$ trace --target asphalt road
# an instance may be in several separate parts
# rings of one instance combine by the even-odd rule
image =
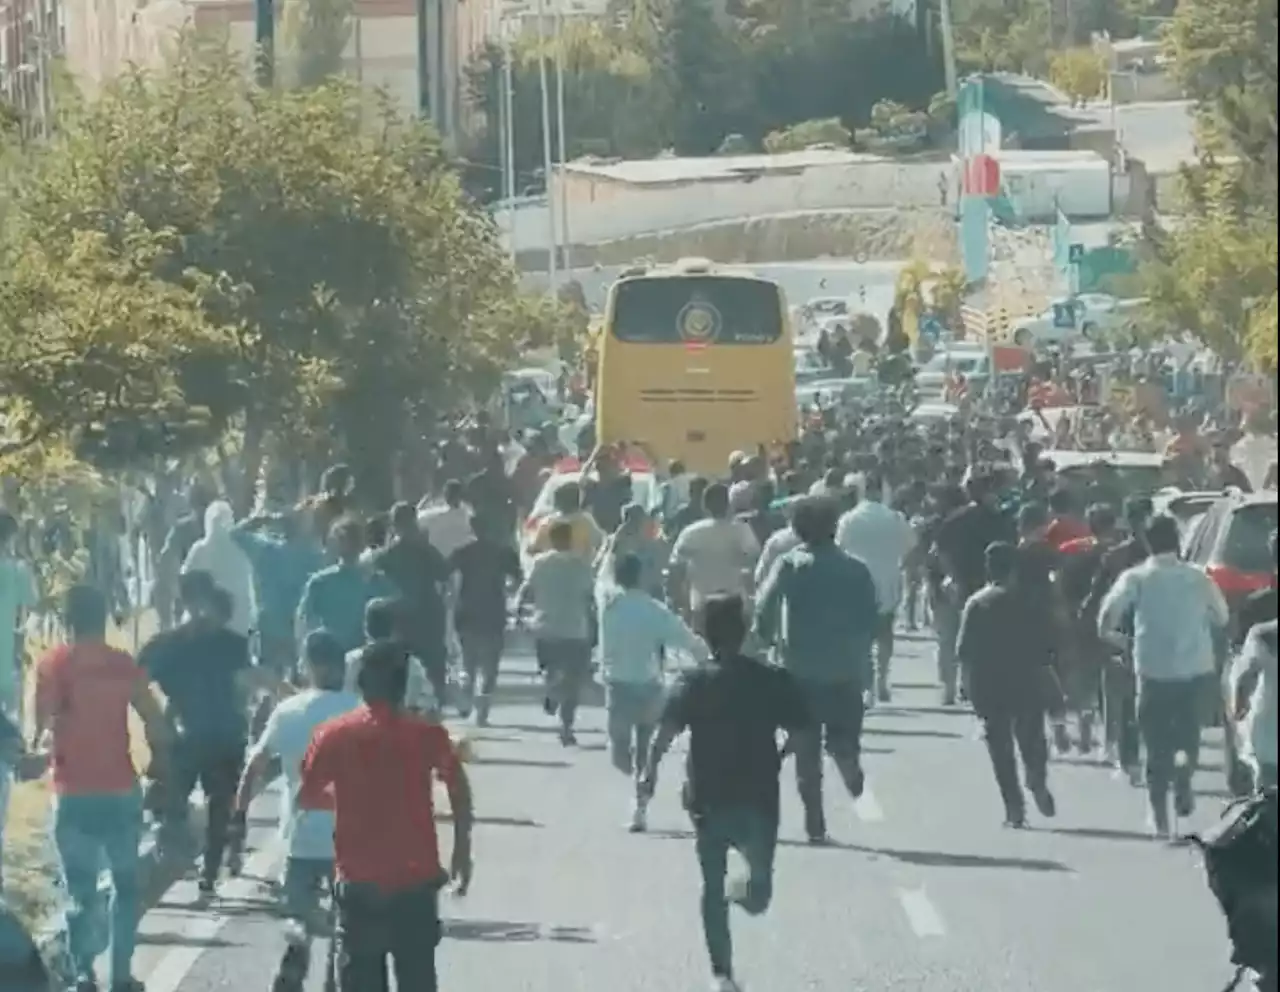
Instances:
[[[1060,815],[1025,832],[1006,831],[985,755],[969,714],[937,708],[932,646],[917,639],[901,645],[893,704],[870,715],[865,738],[869,789],[856,805],[828,785],[829,826],[837,844],[827,849],[807,848],[788,769],[774,906],[765,918],[733,920],[740,976],[751,990],[777,992],[1213,992],[1227,975],[1224,932],[1193,851],[1156,842],[1145,836],[1143,796],[1093,761],[1058,758],[1051,772]],[[606,763],[601,709],[586,710],[578,750],[563,750],[535,703],[528,674],[517,673],[490,729],[475,734],[479,762],[471,767],[478,812],[475,885],[467,898],[447,897],[441,905],[448,933],[439,955],[444,992],[678,992],[708,987],[697,912],[698,880],[688,826],[676,802],[681,759],[669,756],[647,836],[626,833],[628,783]],[[276,876],[280,859],[271,827],[274,796],[268,793],[254,811],[247,876],[226,884],[210,909],[194,908],[194,882],[180,882],[144,921],[136,964],[149,992],[254,992],[268,989],[283,938],[267,910],[266,880]],[[1217,774],[1205,771],[1194,825],[1209,822],[1219,806]],[[1204,758],[1215,766],[1221,753],[1211,746]],[[315,973],[308,992],[322,987]]]

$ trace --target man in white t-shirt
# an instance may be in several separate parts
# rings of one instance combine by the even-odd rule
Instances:
[[[446,560],[457,550],[475,539],[472,525],[470,509],[464,505],[464,487],[461,481],[451,478],[444,486],[444,506],[420,506],[418,516],[419,527],[434,547]]]
[[[318,913],[321,887],[332,878],[334,855],[334,814],[329,811],[302,811],[295,808],[303,760],[316,727],[361,705],[361,697],[342,688],[347,665],[340,645],[332,635],[322,630],[310,633],[305,642],[303,662],[311,687],[281,702],[272,713],[262,735],[250,752],[237,796],[237,809],[246,811],[256,783],[274,759],[279,759],[285,784],[279,820],[280,835],[287,852],[281,895],[285,914],[306,924]],[[288,951],[282,969],[286,968],[290,958]]]
[[[695,613],[708,597],[723,595],[749,596],[751,571],[760,552],[760,546],[750,526],[745,522],[729,516],[730,506],[727,486],[714,482],[705,489],[703,504],[707,516],[687,526],[677,538],[671,554],[671,567],[676,579],[683,579],[688,591],[688,604]]]

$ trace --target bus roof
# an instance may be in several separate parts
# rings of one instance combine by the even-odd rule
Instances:
[[[675,276],[717,275],[768,281],[750,269],[742,266],[721,264],[705,258],[684,258],[672,263],[656,263],[652,264],[640,262],[623,270],[618,277],[618,281],[639,278],[668,278]]]

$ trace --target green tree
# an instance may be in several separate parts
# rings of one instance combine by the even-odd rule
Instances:
[[[1273,322],[1277,280],[1277,0],[1205,0],[1179,6],[1166,40],[1175,75],[1195,102],[1200,153],[1199,162],[1183,169],[1182,182],[1187,213],[1172,230],[1150,229],[1147,241],[1148,258],[1142,270],[1154,322],[1163,328],[1192,330],[1228,357],[1274,358]]]
[[[307,87],[318,85],[330,77],[342,74],[344,69],[344,54],[351,40],[353,31],[354,0],[291,0],[285,4],[283,24],[289,71],[287,77],[292,85]]]
[[[1071,99],[1082,104],[1103,94],[1107,84],[1107,65],[1101,53],[1089,47],[1075,47],[1055,54],[1050,61],[1050,80]]]
[[[739,68],[739,53],[732,38],[718,19],[710,0],[668,0],[668,6],[661,18],[662,27],[657,56],[672,96],[671,138],[674,150],[680,155],[709,155],[714,153],[728,133],[735,130],[736,113],[742,102],[742,88],[735,82]]]
[[[804,121],[766,135],[764,142],[764,149],[772,154],[806,149],[814,145],[827,144],[842,148],[848,148],[853,136],[837,117],[828,119]]]
[[[263,92],[254,87],[229,51],[188,40],[164,72],[130,74],[68,118],[15,197],[17,258],[33,252],[58,260],[70,258],[85,238],[127,261],[128,238],[151,236],[149,268],[165,290],[195,293],[205,323],[228,330],[215,347],[173,349],[164,361],[159,343],[146,355],[166,372],[156,391],[239,430],[251,480],[267,438],[281,439],[294,451],[314,450],[345,457],[364,474],[376,499],[390,498],[391,462],[414,435],[441,413],[495,388],[502,368],[528,342],[548,339],[551,313],[542,302],[525,300],[491,223],[470,206],[433,133],[418,122],[402,120],[384,104],[373,113],[358,90],[339,80],[305,90]],[[127,353],[130,323],[121,317],[118,334]],[[14,393],[30,403],[31,386]]]

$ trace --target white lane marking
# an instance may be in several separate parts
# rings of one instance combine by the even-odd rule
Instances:
[[[190,914],[174,921],[175,926],[163,928],[174,937],[187,940],[195,946],[178,946],[166,953],[146,977],[147,992],[176,992],[203,955],[218,933],[232,917],[218,913],[218,900],[214,900],[205,910],[193,906]],[[219,899],[242,900],[260,896],[259,878],[265,877],[280,861],[284,853],[278,834],[273,831],[271,842],[245,860],[242,877],[223,883],[219,888]]]
[[[864,786],[863,794],[854,802],[854,810],[859,819],[865,823],[879,823],[885,819],[884,811],[874,794],[869,786]]]
[[[918,938],[940,938],[945,936],[947,932],[946,926],[940,914],[923,889],[901,889],[896,893],[912,929]]]

